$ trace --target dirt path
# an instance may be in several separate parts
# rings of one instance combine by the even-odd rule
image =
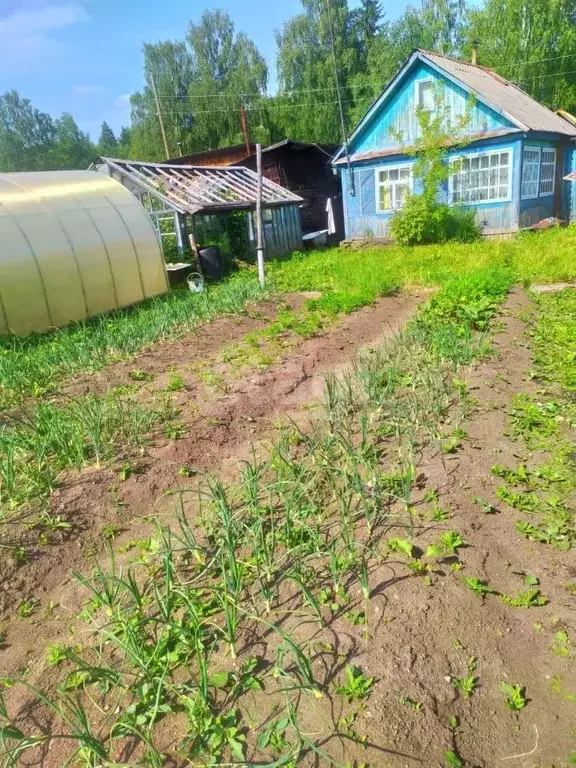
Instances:
[[[535,393],[539,386],[528,377],[532,357],[520,316],[529,304],[523,291],[515,290],[507,303],[502,332],[495,337],[496,356],[478,364],[464,376],[478,402],[472,417],[464,424],[468,437],[454,456],[427,456],[419,468],[425,476],[425,490],[438,489],[440,506],[451,512],[451,519],[423,526],[414,544],[429,544],[431,536],[446,530],[459,531],[468,543],[459,553],[465,568],[452,574],[448,567],[430,588],[423,586],[422,577],[407,577],[405,567],[385,567],[375,576],[376,592],[383,594],[371,620],[379,625],[366,650],[359,653],[358,662],[379,680],[362,720],[362,727],[370,734],[369,741],[381,746],[357,759],[388,768],[441,765],[437,758],[454,745],[468,766],[487,768],[504,765],[538,768],[568,766],[568,757],[576,745],[573,728],[574,708],[559,692],[576,694],[576,673],[573,660],[552,653],[555,632],[562,628],[576,638],[574,598],[562,585],[576,576],[575,550],[565,553],[524,540],[513,527],[519,515],[499,501],[494,491],[502,483],[489,471],[494,464],[515,467],[526,456],[522,444],[507,437],[509,408],[515,393]],[[479,597],[462,585],[462,575],[483,579],[502,593],[515,594],[526,588],[521,573],[536,575],[550,604],[537,608],[510,608],[494,596]],[[506,709],[500,689],[501,682],[526,686],[529,705],[518,714]],[[451,680],[468,676],[468,658],[476,658],[477,688],[468,700],[457,694]],[[485,514],[474,499],[479,496],[497,507],[497,514]],[[401,696],[423,704],[420,712],[398,704]],[[449,717],[458,717],[458,727],[452,729]]]
[[[85,572],[91,568],[91,556],[103,548],[103,535],[108,526],[115,526],[115,547],[150,536],[150,516],[162,518],[173,515],[174,497],[162,497],[167,491],[194,487],[197,480],[180,476],[178,468],[194,466],[199,471],[224,472],[252,454],[253,446],[273,436],[276,419],[307,419],[305,405],[312,405],[322,393],[325,372],[337,370],[354,357],[358,349],[400,329],[428,294],[424,293],[385,298],[346,317],[321,336],[292,340],[285,360],[261,370],[230,371],[230,385],[224,394],[216,393],[188,372],[201,353],[203,362],[223,368],[219,357],[223,348],[242,339],[246,333],[262,328],[274,314],[274,305],[264,307],[263,318],[224,318],[209,325],[202,334],[151,348],[128,363],[120,363],[93,378],[94,390],[104,392],[107,378],[111,386],[130,384],[129,372],[137,368],[156,374],[155,384],[166,379],[166,370],[177,369],[188,373],[187,389],[174,395],[175,405],[181,408],[181,420],[187,430],[184,437],[173,441],[158,434],[147,452],[136,461],[137,471],[123,483],[111,468],[90,469],[70,475],[50,499],[49,513],[73,524],[72,531],[55,532],[49,546],[39,545],[37,532],[25,530],[26,519],[18,524],[18,533],[28,555],[28,562],[18,568],[6,557],[0,565],[0,617],[6,637],[5,649],[1,651],[2,673],[10,674],[22,666],[25,659],[61,633],[64,618],[71,618],[77,605],[69,598],[70,586],[76,582],[71,571]],[[20,601],[33,597],[40,601],[40,608],[32,618],[22,619],[14,612]],[[70,392],[85,392],[90,378],[78,377],[66,389]],[[290,306],[296,309],[306,297],[292,296]]]

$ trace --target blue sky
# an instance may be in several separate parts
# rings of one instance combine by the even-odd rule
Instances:
[[[142,43],[166,39],[183,39],[189,20],[197,20],[206,8],[220,8],[229,12],[238,29],[243,29],[256,43],[269,65],[273,81],[275,50],[274,30],[302,8],[298,0],[0,0],[0,93],[13,88],[31,99],[35,106],[57,117],[66,110],[73,114],[81,128],[97,138],[102,120],[107,120],[116,131],[129,122],[128,95],[142,87]],[[386,4],[388,19],[396,18],[404,4],[403,0],[392,0]]]

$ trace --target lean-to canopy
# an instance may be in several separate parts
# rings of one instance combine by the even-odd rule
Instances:
[[[249,210],[255,208],[257,196],[257,174],[250,169],[236,166],[226,167],[191,166],[141,162],[102,157],[95,165],[105,164],[110,174],[128,186],[134,186],[144,193],[148,193],[181,214],[213,213],[239,209]],[[262,178],[262,203],[265,208],[302,203],[302,198],[268,179]]]

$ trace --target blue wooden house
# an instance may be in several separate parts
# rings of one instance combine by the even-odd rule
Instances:
[[[419,193],[419,181],[413,177],[414,157],[405,152],[418,136],[417,107],[434,112],[440,93],[444,118],[454,125],[469,110],[464,131],[467,143],[448,152],[448,162],[458,159],[454,172],[439,191],[438,200],[473,207],[484,234],[507,234],[554,216],[566,221],[576,221],[576,184],[562,180],[566,174],[576,169],[576,127],[562,117],[536,102],[522,90],[487,68],[417,48],[371,107],[350,136],[347,149],[343,146],[334,157],[333,164],[342,176],[346,238],[386,237],[391,214],[401,206],[409,193]]]

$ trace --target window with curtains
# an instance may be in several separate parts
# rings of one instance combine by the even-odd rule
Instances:
[[[376,210],[381,213],[397,209],[401,207],[412,190],[412,169],[410,165],[403,165],[382,169],[376,169]]]
[[[521,193],[522,199],[538,198],[540,171],[540,167],[541,151],[539,147],[529,147],[525,146],[523,152],[523,165],[522,170]]]
[[[541,153],[540,178],[539,196],[546,196],[554,194],[555,178],[556,156],[556,150],[553,148],[542,148]]]
[[[511,150],[505,150],[464,156],[451,161],[454,168],[449,180],[450,200],[452,204],[508,201],[511,196]]]

